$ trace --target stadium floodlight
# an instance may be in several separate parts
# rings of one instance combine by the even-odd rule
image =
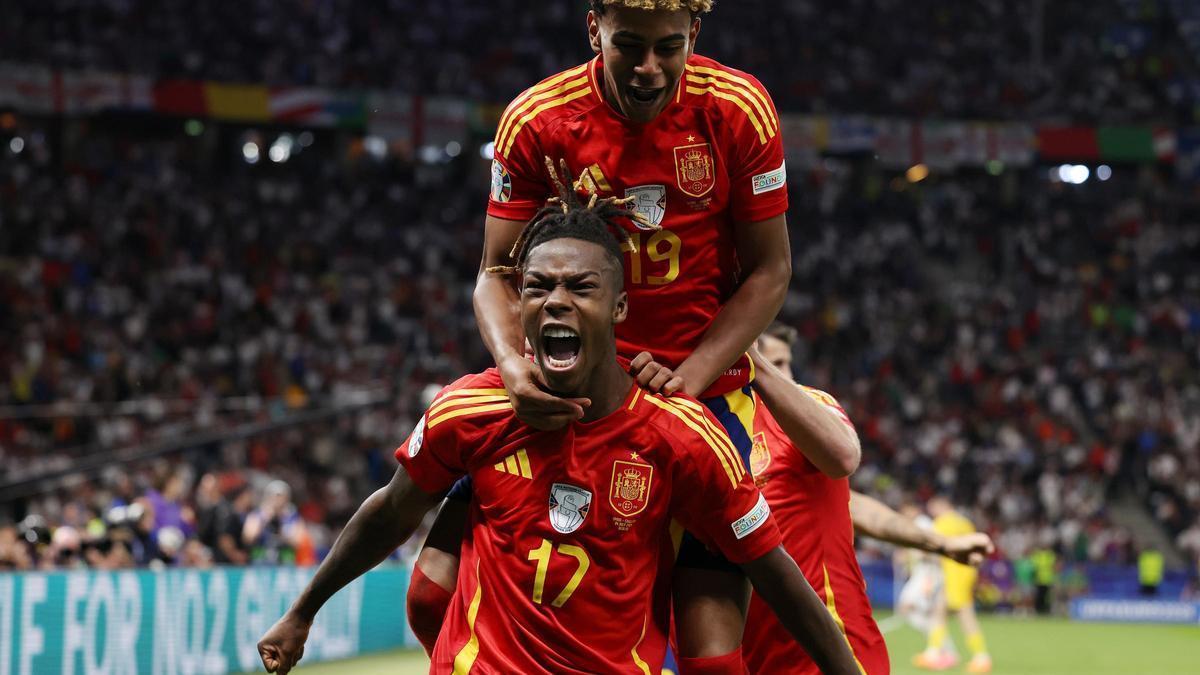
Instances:
[[[9,148],[13,154],[20,154],[24,150],[25,144],[24,139],[18,136],[11,139],[9,143]]]
[[[314,141],[314,136],[311,132],[306,130],[301,132],[297,137],[297,140],[300,146],[306,148],[311,146]]]
[[[445,147],[445,151],[448,156],[452,158],[458,157],[461,153],[462,147],[460,143],[456,141],[450,141]]]
[[[1078,185],[1082,184],[1087,181],[1090,175],[1090,171],[1086,165],[1073,165],[1071,168],[1071,183]]]
[[[204,130],[204,123],[197,119],[190,119],[185,122],[184,127],[185,132],[188,136],[195,137],[200,136]]]
[[[997,176],[1003,173],[1005,166],[1003,162],[999,160],[993,159],[986,162],[986,169],[990,175]]]
[[[385,158],[387,154],[387,143],[385,139],[379,136],[366,136],[363,142],[364,149],[370,155],[377,160],[381,160]]]
[[[485,160],[490,160],[494,159],[494,142],[489,141],[489,142],[481,146],[479,152],[481,157]]]
[[[244,160],[249,164],[256,164],[260,158],[260,150],[258,144],[252,141],[246,141],[242,147],[242,152]]]
[[[290,158],[295,143],[293,137],[286,133],[279,136],[272,145],[268,151],[268,155],[272,162],[279,163],[285,162]]]
[[[1102,181],[1106,181],[1110,179],[1112,175],[1112,170],[1110,166],[1106,165],[1100,165],[1096,170],[1096,176],[1098,180]]]

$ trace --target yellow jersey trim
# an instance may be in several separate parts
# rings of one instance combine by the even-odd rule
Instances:
[[[711,76],[703,77],[688,74],[686,78],[689,83],[700,85],[709,85],[738,94],[748,101],[756,111],[760,119],[766,121],[765,127],[769,136],[774,138],[776,131],[771,122],[770,116],[763,109],[759,102],[741,87]]]
[[[685,65],[685,71],[715,76],[743,86],[762,106],[767,112],[764,116],[771,125],[778,130],[778,120],[774,113],[773,107],[757,86],[744,78],[729,72],[704,66],[694,65]]]
[[[511,410],[512,407],[510,402],[506,401],[501,403],[462,408],[445,413],[431,419],[427,423],[427,428],[431,429],[444,421],[464,415],[472,414],[479,414],[507,409]]]
[[[517,121],[510,134],[504,142],[501,154],[506,157],[520,132],[527,123],[546,110],[563,105],[582,97],[589,95],[592,90],[588,87],[583,87],[562,97],[548,101],[538,106],[526,114]],[[586,77],[581,80],[586,83]]]
[[[752,396],[746,394],[740,389],[725,394],[724,397],[730,410],[738,419],[748,438],[753,436],[755,412],[755,402]]]
[[[482,587],[479,581],[479,564],[477,560],[476,571],[476,589],[468,609],[467,620],[470,632],[470,637],[468,641],[455,657],[453,664],[453,675],[468,675],[472,668],[478,656],[480,648],[478,635],[475,630],[475,624],[481,602]]]
[[[587,63],[562,72],[524,91],[511,102],[502,115],[498,125],[496,139],[498,146],[501,136],[500,131],[508,127],[517,113],[517,109],[531,97],[537,94],[550,90],[565,80],[577,77],[587,68]]]
[[[644,639],[648,620],[648,616],[644,616],[643,626],[637,642],[631,650],[631,654],[634,662],[638,667],[641,672],[645,675],[651,675],[650,669],[647,663],[639,656],[637,649]]]
[[[474,406],[486,403],[495,403],[508,400],[508,397],[504,395],[482,395],[480,396],[470,396],[464,397],[446,398],[438,402],[431,406],[427,414],[430,417],[435,417],[449,409],[460,406]]]
[[[525,125],[543,111],[566,103],[591,93],[588,76],[584,74],[557,87],[531,96],[513,111],[513,116],[509,121],[507,126],[498,131],[495,150],[506,156],[512,147],[516,137]],[[540,101],[547,101],[535,106]]]
[[[645,397],[645,400],[675,416],[704,439],[718,458],[728,477],[732,486],[736,488],[740,475],[737,471],[742,469],[740,461],[735,464],[731,465],[725,453],[712,439],[708,431],[698,425],[680,409],[672,406],[652,395]]]
[[[747,116],[758,133],[760,140],[760,144],[766,145],[768,139],[762,125],[754,113],[744,100],[737,96],[723,92],[714,87],[710,86],[705,88],[700,88],[688,86],[686,91],[690,94],[702,95],[709,94],[715,97],[730,101],[737,105]],[[771,136],[774,137],[773,131]]]
[[[824,577],[824,587],[826,599],[826,606],[839,629],[859,669],[860,673],[867,675],[865,670],[854,651],[853,647],[846,636],[845,625],[836,608],[836,603],[827,568],[822,562],[822,569]]]
[[[702,410],[695,409],[693,404],[685,407],[678,404],[685,403],[684,399],[671,398],[664,400],[669,404],[674,406],[683,413],[707,429],[712,438],[705,440],[715,441],[724,451],[731,462],[736,468],[739,479],[745,472],[739,453],[725,430],[709,420]]]

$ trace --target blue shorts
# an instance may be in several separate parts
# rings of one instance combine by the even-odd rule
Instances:
[[[750,456],[753,445],[752,435],[755,406],[751,385],[747,385],[742,388],[726,394],[700,400],[720,422],[728,434],[748,471],[750,466]],[[708,550],[702,543],[689,533],[685,532],[679,547],[677,564],[687,567],[729,571],[741,574],[740,568],[719,554]],[[465,476],[455,483],[447,494],[446,498],[466,502],[472,499],[472,484],[469,476]]]

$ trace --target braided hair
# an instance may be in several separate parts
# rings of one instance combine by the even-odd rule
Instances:
[[[538,245],[558,238],[571,238],[595,243],[603,247],[623,275],[621,244],[637,251],[634,240],[620,223],[621,219],[628,219],[647,229],[656,230],[661,228],[651,222],[643,215],[627,207],[636,197],[619,198],[615,197],[600,198],[589,186],[584,174],[571,185],[562,180],[552,161],[547,157],[545,163],[558,196],[548,199],[544,207],[534,215],[518,236],[509,254],[514,263],[512,266],[492,266],[485,269],[490,274],[514,275],[524,271],[530,252]],[[559,161],[563,176],[569,176],[569,170],[564,159]],[[586,205],[579,194],[583,190],[587,200]]]
[[[713,0],[590,0],[590,7],[598,14],[603,14],[606,8],[610,6],[623,7],[635,9],[654,10],[662,9],[672,11],[683,9],[688,9],[694,17],[700,14],[710,12],[714,4]]]

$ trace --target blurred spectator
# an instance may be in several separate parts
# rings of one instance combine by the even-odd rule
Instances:
[[[1194,102],[1185,95],[1196,70],[1197,47],[1183,39],[1177,25],[1191,18],[1189,3],[1116,0],[983,0],[949,3],[938,0],[739,0],[719,3],[705,21],[698,51],[760,77],[782,110],[980,118],[1064,118],[1145,122],[1195,118]],[[221,2],[190,5],[149,0],[108,0],[93,2],[16,0],[0,25],[0,60],[74,68],[146,73],[153,76],[351,88],[373,87],[413,94],[451,95],[504,104],[528,85],[591,57],[583,28],[587,1],[540,3],[534,12],[524,0],[462,0],[434,5],[416,0],[367,3],[342,0],[315,3]]]

